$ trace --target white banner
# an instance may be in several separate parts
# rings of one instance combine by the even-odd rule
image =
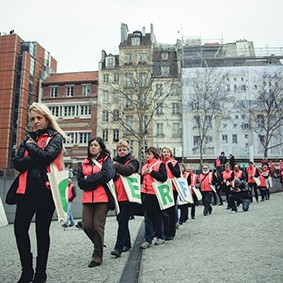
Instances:
[[[170,179],[167,179],[167,181],[163,183],[162,182],[154,181],[152,185],[156,194],[160,207],[161,211],[162,210],[166,209],[175,205],[173,194],[172,186],[171,181]]]
[[[69,171],[67,170],[63,170],[61,171],[55,171],[48,173],[47,173],[51,189],[52,195],[55,205],[56,211],[58,218],[58,222],[64,221],[65,222],[67,221],[68,201],[68,177]]]
[[[201,200],[202,199],[202,195],[199,189],[193,186],[192,189],[194,192],[198,200]]]
[[[118,201],[116,192],[113,180],[111,179],[107,184],[108,187],[114,199],[115,207],[115,211],[117,215],[120,213],[120,210]]]
[[[6,215],[2,201],[1,196],[0,199],[0,227],[8,225],[8,223]]]
[[[193,199],[191,189],[188,185],[187,180],[187,179],[180,177],[178,178],[174,178],[173,181],[177,191],[178,191],[178,193],[185,202],[193,203]]]
[[[141,192],[140,175],[136,173],[126,177],[121,175],[120,176],[128,198],[130,203],[131,202],[140,203],[141,205]]]

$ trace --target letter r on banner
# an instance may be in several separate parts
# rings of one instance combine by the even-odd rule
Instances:
[[[166,204],[174,202],[174,199],[173,201],[171,194],[170,196],[170,192],[171,188],[167,185],[169,184],[163,184],[158,187],[163,205],[167,205]]]

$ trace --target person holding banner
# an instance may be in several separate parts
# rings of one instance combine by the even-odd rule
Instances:
[[[114,167],[116,171],[116,174],[114,178],[114,183],[119,204],[120,212],[117,216],[118,225],[117,238],[116,243],[114,249],[111,253],[112,256],[120,257],[122,252],[125,252],[131,249],[131,239],[130,234],[129,227],[128,223],[132,214],[132,203],[130,203],[123,182],[122,176],[128,177],[134,173],[137,173],[139,169],[139,163],[130,152],[130,148],[128,142],[125,140],[119,140],[117,147],[117,155],[113,159],[114,163]]]
[[[83,208],[82,213],[82,228],[93,244],[94,250],[93,248],[92,259],[88,266],[90,268],[96,267],[102,264],[103,260],[103,252],[104,234],[107,212],[108,214],[108,204],[111,200],[109,190],[106,184],[114,177],[115,172],[109,150],[107,149],[101,137],[93,137],[89,140],[88,147],[87,158],[83,160],[79,167],[77,175],[79,188],[83,190],[82,199]]]
[[[49,230],[55,207],[48,181],[47,172],[50,172],[50,163],[55,164],[59,171],[63,169],[63,155],[62,151],[63,145],[63,139],[69,139],[58,125],[54,116],[46,105],[39,103],[33,103],[29,108],[28,112],[32,130],[20,145],[15,157],[14,162],[15,169],[20,171],[18,188],[16,193],[20,196],[17,203],[14,225],[14,231],[18,250],[22,267],[22,273],[18,283],[24,283],[28,282],[39,283],[45,282],[47,277],[46,271],[50,242]],[[33,257],[31,251],[31,243],[29,235],[29,228],[34,214],[35,216],[35,221],[37,245],[37,254],[35,276],[33,266]]]
[[[173,240],[175,236],[176,232],[176,221],[177,217],[176,212],[176,204],[178,193],[175,186],[173,182],[172,183],[172,187],[175,205],[175,206],[170,207],[165,210],[163,210],[163,218],[164,228],[165,240]],[[177,160],[174,159],[172,151],[170,147],[164,147],[162,150],[162,156],[161,160],[165,163],[167,172],[167,175],[169,179],[177,178],[181,176],[180,166]]]
[[[209,167],[208,165],[204,165],[203,168],[202,173],[201,173],[199,178],[200,184],[200,188],[202,195],[202,202],[204,207],[203,214],[205,216],[212,213],[212,208],[211,204],[213,195],[213,190],[211,186],[213,183],[213,174],[214,173],[210,172]]]
[[[195,209],[197,202],[198,204],[198,199],[192,188],[192,187],[196,187],[199,177],[198,175],[194,174],[193,170],[189,167],[186,171],[185,166],[185,164],[184,163],[180,163],[180,168],[183,176],[187,181],[188,185],[191,190],[194,203],[193,201],[193,203],[181,205],[179,206],[180,210],[180,215],[179,224],[181,225],[188,220],[188,208],[191,207],[191,219],[195,219]]]
[[[157,148],[153,147],[148,147],[145,152],[146,156],[146,161],[141,171],[142,181],[142,202],[144,206],[145,230],[145,235],[144,237],[145,241],[141,244],[140,248],[143,249],[149,248],[151,246],[154,236],[158,237],[155,242],[156,245],[160,245],[164,243],[164,230],[162,216],[162,212],[160,208],[158,200],[153,187],[153,184],[156,180],[164,183],[167,179],[166,167],[164,163],[159,160],[159,153]]]
[[[255,167],[252,161],[251,162],[250,160],[249,165],[246,169],[246,182],[248,183],[248,187],[250,191],[251,200],[251,204],[253,201],[253,197],[252,195],[254,189],[254,193],[256,201],[258,202],[258,191],[257,185],[254,178],[255,177],[257,178],[259,175],[258,169]]]
[[[232,187],[232,183],[234,179],[234,173],[231,169],[231,167],[229,163],[226,163],[225,166],[225,170],[221,173],[222,185],[222,189],[225,193],[227,204],[227,209],[230,209],[228,202],[228,198],[230,193],[230,188]]]

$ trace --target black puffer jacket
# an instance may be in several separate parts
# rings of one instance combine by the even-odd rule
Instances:
[[[17,153],[15,157],[14,162],[15,169],[21,172],[28,171],[27,179],[26,194],[30,193],[33,191],[38,190],[38,188],[45,188],[45,184],[48,179],[46,173],[47,173],[46,166],[54,161],[61,151],[62,147],[63,137],[53,129],[49,128],[38,132],[29,132],[28,134],[33,140],[37,141],[40,136],[47,134],[47,137],[52,137],[49,142],[45,148],[41,148],[34,143],[28,143],[26,138],[20,145]],[[24,157],[25,150],[29,151],[28,152],[28,156]]]

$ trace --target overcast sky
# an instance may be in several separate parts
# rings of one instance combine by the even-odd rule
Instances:
[[[14,30],[24,41],[36,41],[51,53],[58,63],[57,72],[94,71],[98,70],[98,63],[101,57],[101,50],[105,50],[107,53],[118,54],[118,48],[120,41],[120,23],[127,23],[130,33],[136,30],[141,30],[144,26],[149,33],[152,22],[156,38],[159,43],[176,43],[176,39],[182,37],[201,36],[202,39],[220,40],[222,37],[224,43],[233,42],[239,39],[246,39],[254,42],[255,47],[283,47],[283,0],[192,0],[100,0],[50,0],[46,1],[34,0],[3,0],[0,7],[0,33],[7,32]]]

